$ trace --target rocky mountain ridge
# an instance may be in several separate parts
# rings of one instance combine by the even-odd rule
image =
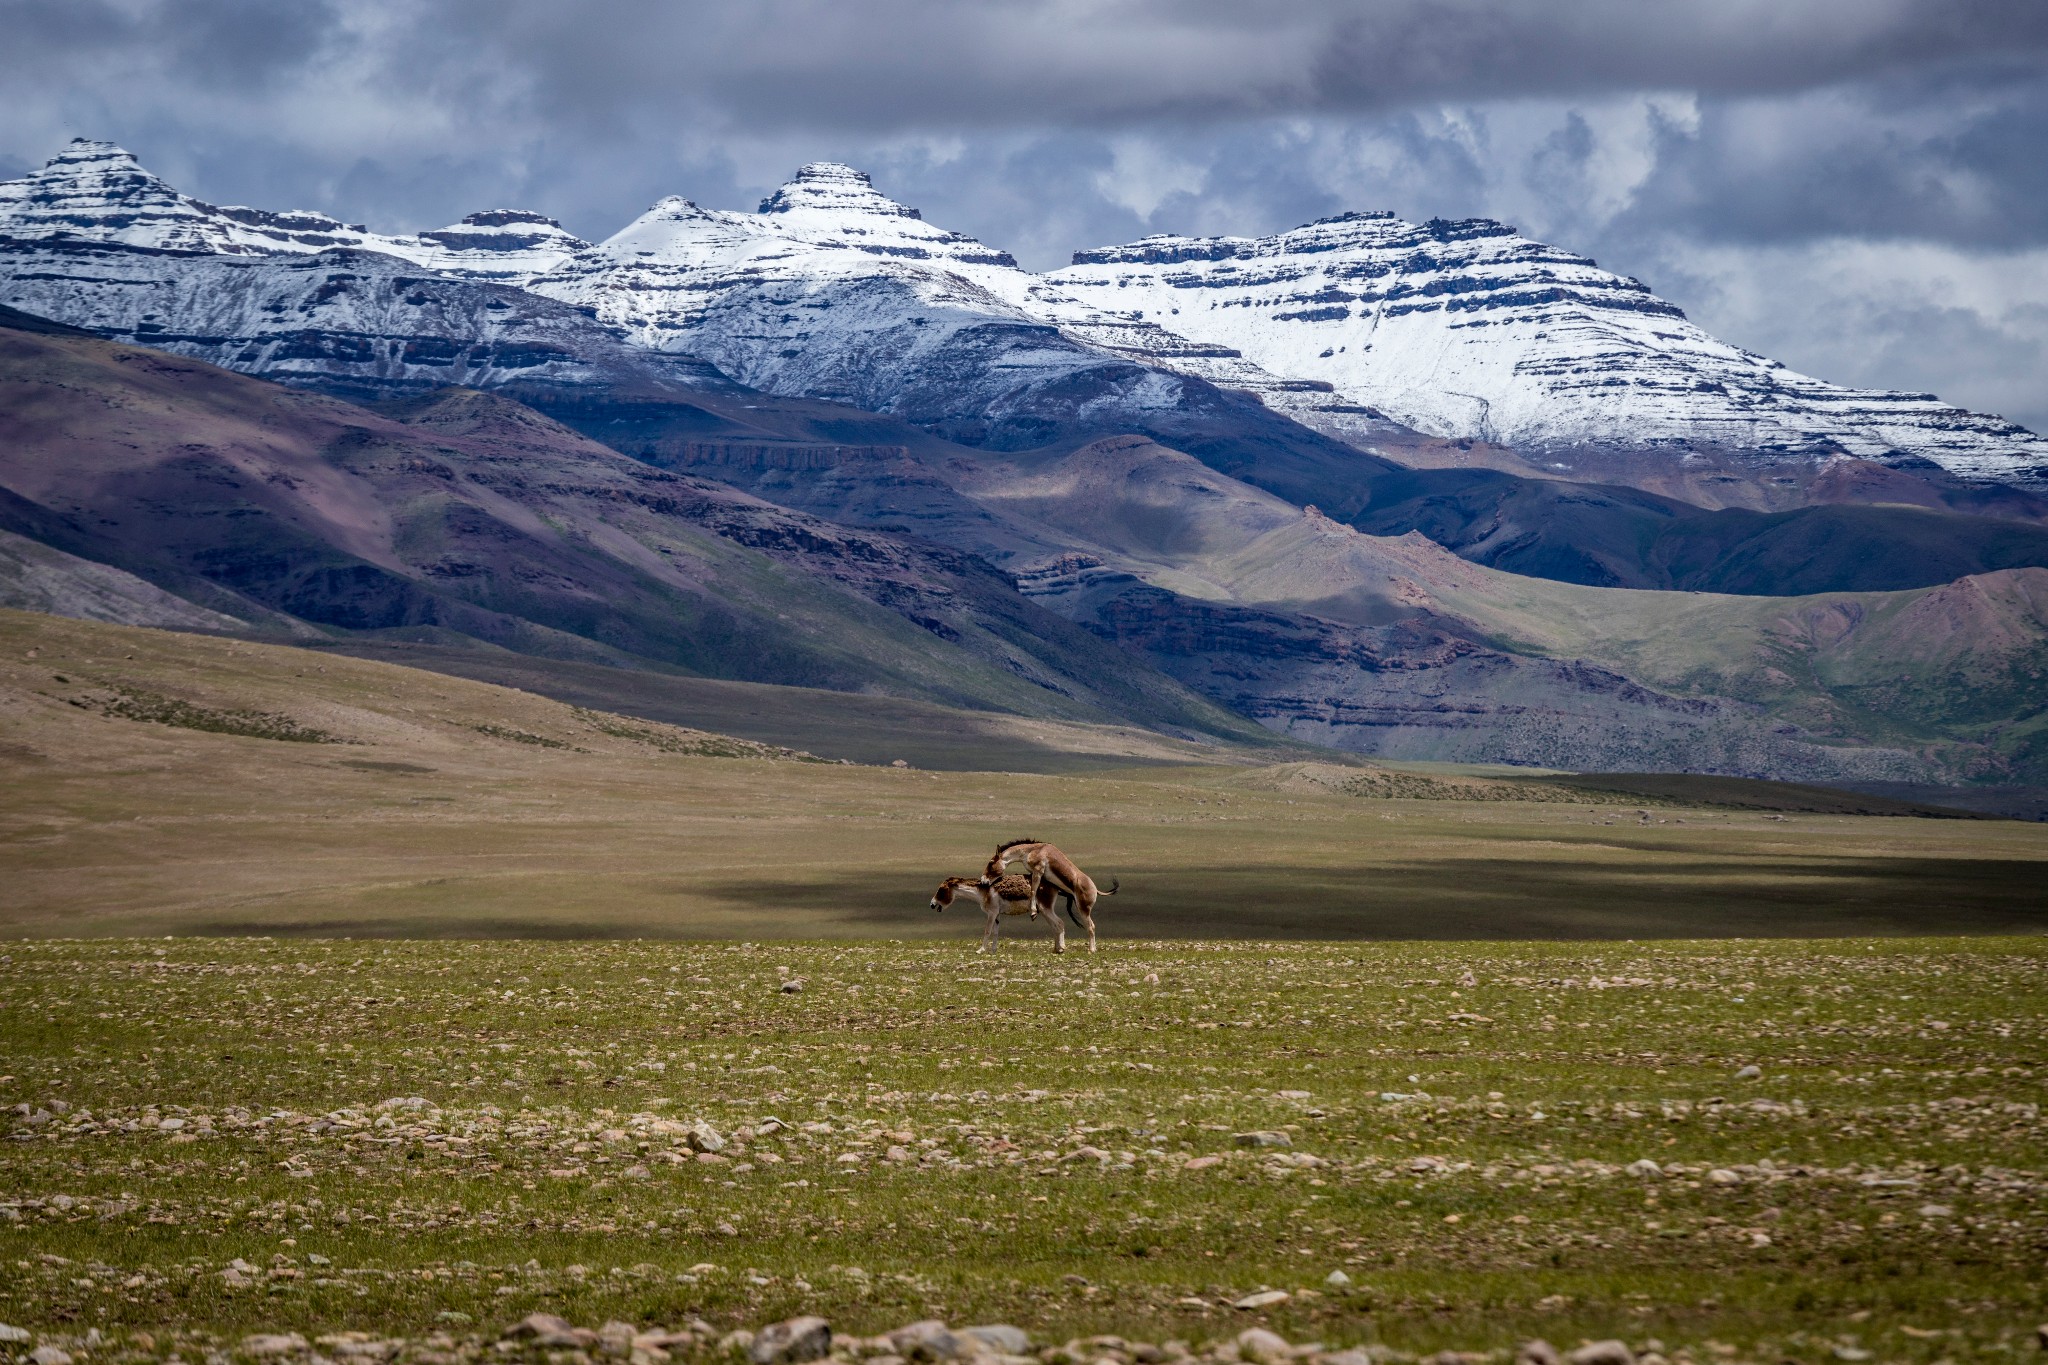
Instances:
[[[340,247],[378,251],[453,277],[520,283],[587,245],[545,215],[502,208],[473,214],[445,228],[409,236],[380,234],[308,209],[279,212],[241,206],[217,206],[179,192],[115,144],[78,137],[38,170],[17,180],[0,182],[0,236],[22,241],[111,243],[154,250],[243,256],[308,255]]]
[[[1845,389],[1713,338],[1639,280],[1601,270],[1591,259],[1523,237],[1505,224],[1481,219],[1413,224],[1376,211],[1345,214],[1263,238],[1152,236],[1128,245],[1079,251],[1072,265],[1048,276],[1063,291],[1096,307],[1235,350],[1274,373],[1327,383],[1337,402],[1296,397],[1285,408],[1311,424],[1341,429],[1362,406],[1432,435],[1495,442],[1532,453],[1561,473],[1607,449],[1627,448],[1680,464],[1736,456],[1767,464],[1821,463],[1844,457],[1897,465],[1929,462],[1957,478],[2048,486],[2048,441],[2014,423],[1941,403],[1934,395]]]
[[[635,347],[698,356],[750,387],[888,412],[966,442],[1014,449],[1096,426],[1156,424],[1248,394],[1269,411],[1407,465],[1502,468],[1524,475],[1624,484],[1704,505],[1774,509],[1842,499],[1952,505],[1956,485],[2048,489],[2048,441],[2012,423],[1919,395],[1841,388],[1715,339],[1643,284],[1487,220],[1405,222],[1388,213],[1350,213],[1264,238],[1159,237],[1076,253],[1074,265],[1042,276],[1020,269],[1005,251],[928,223],[849,166],[812,162],[751,213],[710,210],[671,196],[600,244],[585,243],[540,214],[494,209],[415,236],[380,234],[320,214],[217,207],[179,193],[113,144],[78,140],[34,174],[0,186],[0,233],[12,255],[5,302],[86,326],[119,328],[35,251],[93,243],[159,252],[270,259],[345,250],[380,252],[449,278],[516,286],[582,309]],[[248,369],[270,363],[261,342],[248,362],[224,347],[207,357]],[[202,330],[167,317],[167,332]]]

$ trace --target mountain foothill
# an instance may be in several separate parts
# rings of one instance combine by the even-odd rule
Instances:
[[[1577,770],[1698,772],[1843,784],[2048,784],[2048,441],[2006,420],[1915,395],[1839,387],[1718,340],[1641,283],[1495,222],[1352,213],[1265,237],[1149,237],[1034,274],[1001,249],[930,223],[847,166],[814,162],[749,213],[668,198],[598,243],[526,210],[488,209],[442,229],[387,235],[319,213],[213,205],[178,191],[113,144],[79,139],[0,196],[0,605],[137,625],[242,635],[482,671],[505,659],[542,691],[552,669],[803,686],[1019,717],[1138,728],[1202,743]]]

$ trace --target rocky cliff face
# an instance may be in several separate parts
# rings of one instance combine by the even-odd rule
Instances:
[[[1385,213],[1352,213],[1265,238],[1155,236],[1124,246],[1084,251],[1049,280],[1088,305],[1236,351],[1271,373],[1330,385],[1330,400],[1300,393],[1277,404],[1314,425],[1344,431],[1366,408],[1433,435],[1484,440],[1539,453],[1561,470],[1619,447],[1678,462],[1744,457],[1765,462],[1817,461],[1845,455],[1896,463],[1927,460],[1964,479],[2048,484],[2048,441],[2002,419],[1955,408],[1927,395],[1849,389],[1814,379],[1712,337],[1639,281],[1601,270],[1590,259],[1522,237],[1504,224],[1482,220],[1412,224]]]

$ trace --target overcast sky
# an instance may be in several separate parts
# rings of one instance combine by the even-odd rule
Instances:
[[[1035,269],[1063,264],[1072,250],[1160,231],[1263,234],[1348,208],[1389,208],[1408,217],[1490,215],[1642,278],[1721,336],[1836,381],[1926,390],[2048,430],[2048,0],[1178,0],[166,0],[0,0],[0,174],[20,174],[78,134],[118,140],[186,191],[216,202],[318,208],[389,231],[436,226],[481,207],[537,207],[589,238],[606,236],[660,195],[678,192],[710,206],[750,208],[803,160],[846,159],[931,220],[1008,248]]]

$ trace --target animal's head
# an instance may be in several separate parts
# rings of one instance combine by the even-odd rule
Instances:
[[[930,901],[930,908],[935,912],[941,912],[951,905],[960,889],[975,885],[972,879],[957,877],[949,877],[942,882],[934,893]]]

